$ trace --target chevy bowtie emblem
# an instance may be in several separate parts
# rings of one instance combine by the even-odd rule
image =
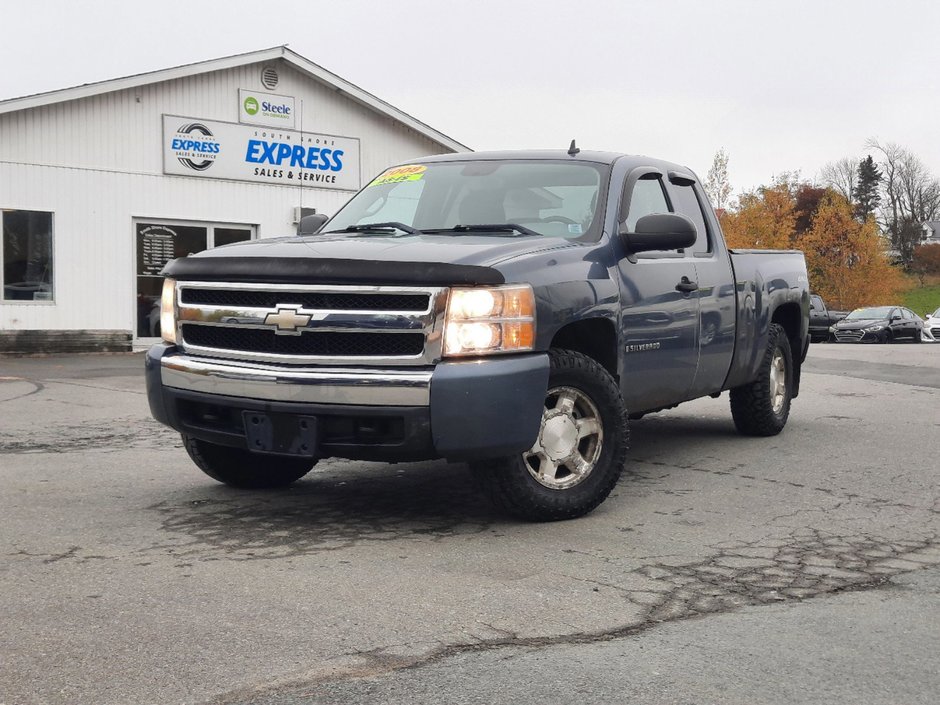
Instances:
[[[298,307],[284,307],[278,306],[277,312],[268,313],[263,321],[267,325],[276,325],[275,334],[300,335],[302,328],[306,327],[312,318],[311,314],[302,314],[298,312]]]

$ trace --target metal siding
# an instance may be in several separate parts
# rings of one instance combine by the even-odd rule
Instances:
[[[259,79],[262,63],[195,76],[38,108],[0,115],[0,160],[136,172],[162,173],[162,113],[232,122],[238,122],[238,88],[262,90]],[[330,87],[304,75],[285,62],[277,61],[281,79],[275,93],[296,96],[300,107],[302,128],[307,131],[360,138],[362,152],[362,178],[366,179],[389,164],[449,150],[389,118],[364,107]]]
[[[260,238],[293,234],[292,208],[301,205],[332,214],[351,196],[353,192],[163,175],[161,115],[172,114],[233,122],[238,120],[238,88],[260,90],[261,63],[0,115],[0,207],[54,212],[54,303],[0,303],[0,329],[133,329],[135,288],[133,219],[212,221],[257,225]],[[294,96],[302,107],[300,129],[361,139],[361,179],[365,181],[390,164],[448,150],[411,129],[365,107],[279,60],[277,64],[281,79],[274,93]]]

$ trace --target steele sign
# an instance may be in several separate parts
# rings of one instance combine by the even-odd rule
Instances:
[[[238,93],[239,107],[239,123],[262,125],[283,128],[296,128],[295,101],[293,97],[239,89]]]

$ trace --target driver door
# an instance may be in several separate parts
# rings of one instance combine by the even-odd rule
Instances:
[[[683,292],[676,289],[677,284],[695,282],[696,273],[694,260],[683,251],[640,252],[632,258],[623,257],[618,264],[621,299],[620,336],[621,344],[621,387],[630,412],[642,412],[684,401],[689,398],[698,365],[698,291]],[[640,217],[654,213],[672,212],[662,181],[662,173],[652,169],[638,169],[628,177],[621,203],[620,223],[625,222],[632,231]]]

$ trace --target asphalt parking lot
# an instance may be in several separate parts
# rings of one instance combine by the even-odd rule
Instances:
[[[935,703],[940,689],[940,489],[937,454],[940,425],[940,344],[885,346],[813,345],[787,430],[770,440],[735,435],[726,398],[700,400],[633,423],[629,469],[609,499],[592,515],[570,522],[537,525],[506,520],[484,502],[464,465],[324,462],[288,491],[239,492],[214,483],[191,464],[175,435],[149,418],[139,355],[0,359],[0,704],[69,703],[436,703]]]

